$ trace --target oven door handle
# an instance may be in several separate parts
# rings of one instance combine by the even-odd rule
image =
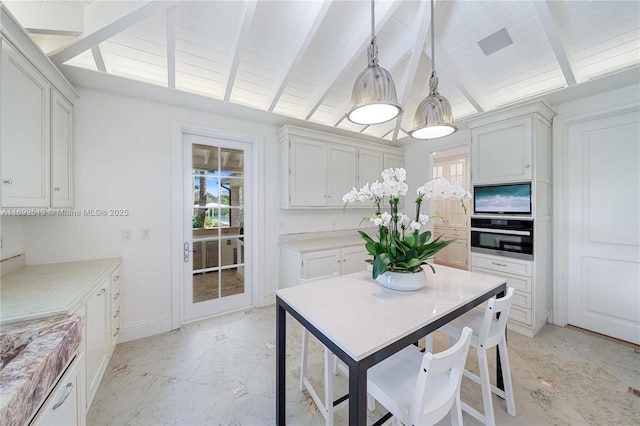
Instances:
[[[471,226],[470,231],[499,234],[512,235],[532,236],[531,235],[531,231],[527,231],[507,230],[502,229],[480,228],[472,227]]]

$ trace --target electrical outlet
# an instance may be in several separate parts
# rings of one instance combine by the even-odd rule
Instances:
[[[142,228],[141,231],[141,239],[146,240],[150,239],[151,238],[150,233],[150,228]]]
[[[128,241],[132,240],[132,233],[131,229],[122,229],[122,240],[124,241]]]

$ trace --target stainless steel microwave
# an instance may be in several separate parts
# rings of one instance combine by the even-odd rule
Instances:
[[[470,231],[471,237],[471,251],[526,260],[533,260],[534,223],[533,220],[510,219],[494,218],[472,218]]]

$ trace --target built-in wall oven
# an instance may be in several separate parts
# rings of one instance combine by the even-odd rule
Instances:
[[[471,238],[471,251],[526,260],[533,260],[533,239],[534,224],[533,220],[521,219],[493,218],[476,218],[472,217],[470,230]]]

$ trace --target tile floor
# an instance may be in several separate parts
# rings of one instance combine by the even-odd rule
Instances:
[[[87,418],[87,425],[270,425],[275,423],[275,306],[242,311],[187,325],[179,330],[118,345],[99,388]],[[496,420],[499,425],[537,425],[556,424],[587,425],[640,424],[640,398],[634,389],[640,389],[640,350],[572,329],[548,325],[533,339],[510,331],[508,346],[516,396],[517,417],[509,417],[503,401],[494,396]],[[308,397],[298,390],[301,326],[289,316],[288,323],[287,388],[287,423],[293,425],[324,425],[324,420]],[[481,408],[479,389],[474,383],[465,378],[463,382],[462,399],[474,406]],[[322,380],[322,352],[318,344],[311,344],[310,374]],[[434,347],[436,351],[444,349],[448,339],[436,333]],[[466,368],[477,371],[475,351],[471,348]],[[346,408],[336,414],[336,425],[347,424]],[[346,382],[340,375],[337,380],[336,393],[346,393]],[[369,418],[370,424],[385,412],[378,403],[377,409]],[[476,420],[464,414],[465,424],[479,424]],[[321,396],[320,382],[316,381],[317,388]]]

